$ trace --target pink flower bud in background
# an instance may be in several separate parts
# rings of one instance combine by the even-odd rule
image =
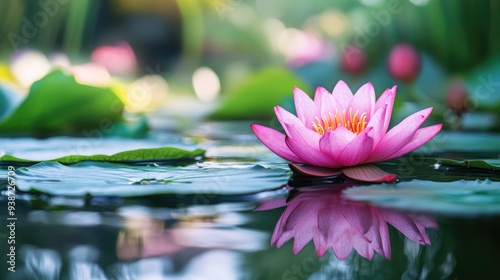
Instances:
[[[93,51],[91,55],[92,61],[100,65],[105,67],[111,74],[130,74],[135,72],[137,63],[135,55],[132,49],[129,44],[123,42],[113,46],[102,46],[98,47]]]
[[[446,103],[449,108],[458,115],[460,115],[470,109],[472,104],[469,96],[468,90],[464,84],[461,80],[454,80],[449,87],[446,94]]]
[[[415,80],[419,74],[421,69],[421,59],[419,53],[411,45],[405,44],[399,44],[392,49],[389,55],[388,60],[388,70],[391,76],[398,80],[409,83]]]
[[[352,45],[348,45],[344,50],[341,56],[340,61],[341,69],[350,74],[356,75],[361,74],[365,70],[366,66],[366,58],[365,54],[362,49],[361,49],[356,46]]]

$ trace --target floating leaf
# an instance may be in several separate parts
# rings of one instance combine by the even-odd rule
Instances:
[[[98,163],[84,162],[69,166],[64,165],[54,162],[43,162],[28,168],[20,168],[16,170],[17,187],[20,191],[66,196],[116,196],[120,197],[145,196],[156,194],[203,194],[207,196],[221,194],[225,195],[236,194],[256,193],[262,191],[278,189],[287,182],[289,175],[288,171],[281,169],[271,169],[252,164],[234,164],[230,167],[226,166],[218,167],[211,164],[190,165],[183,167],[161,166],[134,166],[112,163]],[[203,200],[203,195],[197,199]]]
[[[240,86],[233,91],[229,93],[226,99],[223,103],[210,117],[214,119],[264,119],[271,118],[274,114],[274,106],[283,103],[285,99],[293,97],[293,87],[296,86],[309,93],[309,87],[302,80],[289,70],[282,68],[269,68],[258,73],[247,80]]]
[[[415,211],[434,212],[449,214],[471,215],[500,213],[500,182],[493,182],[487,179],[485,180],[442,182],[437,182],[417,180],[395,184],[388,184],[374,185],[366,187],[356,187],[345,190],[344,194],[348,199],[366,201],[374,203],[381,206]]]
[[[32,85],[28,96],[0,125],[0,133],[19,134],[43,134],[60,133],[83,134],[88,129],[97,129],[107,133],[113,129],[113,124],[122,119],[121,115],[123,108],[123,103],[111,89],[90,86],[77,83],[73,76],[68,75],[60,71],[54,71]]]
[[[470,168],[486,169],[496,171],[500,171],[500,159],[498,160],[469,160],[459,161],[451,159],[437,159],[438,163],[442,165],[449,166],[461,167]]]
[[[46,161],[58,162],[64,164],[71,164],[83,161],[112,162],[138,162],[145,161],[149,162],[173,160],[192,159],[203,156],[205,151],[201,149],[197,149],[192,151],[171,147],[164,147],[160,148],[138,149],[118,153],[111,155],[100,154],[87,156],[85,155],[71,155],[49,160]],[[39,161],[18,158],[7,154],[0,157],[0,161],[24,163],[35,163]]]

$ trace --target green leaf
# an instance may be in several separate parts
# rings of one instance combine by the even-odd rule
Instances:
[[[57,133],[84,134],[87,129],[98,129],[106,133],[115,122],[122,120],[123,103],[111,89],[90,86],[77,83],[74,77],[57,70],[49,74],[32,85],[28,96],[0,125],[0,133],[17,134],[50,134]]]
[[[258,73],[247,80],[228,95],[226,99],[223,103],[209,118],[216,119],[232,120],[239,119],[266,119],[271,118],[274,114],[274,106],[281,104],[288,98],[293,97],[293,88],[296,86],[309,93],[309,87],[303,81],[290,71],[284,68],[268,68]]]
[[[249,163],[233,164],[229,167],[223,164],[211,163],[194,164],[182,167],[176,166],[135,166],[113,163],[103,163],[83,162],[68,166],[53,162],[43,162],[27,168],[20,168],[16,170],[16,182],[18,190],[25,192],[67,196],[101,196],[134,197],[171,194],[178,195],[175,199],[182,200],[182,195],[191,194],[199,194],[191,202],[196,203],[206,203],[205,201],[218,195],[232,195],[256,193],[264,191],[280,189],[287,181],[289,177],[289,171],[282,169],[272,169]]]
[[[451,159],[437,159],[438,163],[442,165],[460,167],[486,169],[495,171],[496,170],[500,170],[500,160],[469,160],[459,161]]]
[[[171,147],[164,147],[160,148],[139,149],[126,151],[110,155],[106,155],[100,154],[88,156],[82,155],[70,155],[46,161],[58,162],[62,164],[71,164],[83,161],[112,162],[126,162],[149,161],[162,161],[171,160],[192,159],[199,157],[204,156],[205,151],[201,149],[196,149],[192,151]],[[34,163],[41,162],[27,159],[18,158],[7,154],[1,157],[0,156],[0,161],[24,163]]]

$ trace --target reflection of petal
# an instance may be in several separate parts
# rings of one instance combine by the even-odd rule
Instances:
[[[320,209],[319,205],[311,205],[305,202],[299,204],[293,211],[287,220],[284,226],[285,232],[293,232],[294,241],[293,248],[294,253],[297,254],[313,237],[313,233],[317,225],[317,219],[311,218],[311,216],[315,215]]]
[[[374,250],[370,245],[369,241],[364,236],[360,235],[352,235],[350,238],[354,248],[358,253],[359,254],[365,258],[370,260],[372,259],[374,254]]]
[[[346,220],[353,228],[357,232],[362,235],[366,234],[370,228],[371,222],[371,215],[369,207],[357,207],[343,206],[345,207],[340,207],[340,211]]]
[[[391,251],[389,235],[388,227],[386,222],[380,216],[379,209],[374,207],[372,209],[372,226],[369,231],[367,237],[372,240],[374,250],[388,259],[392,258],[391,257]]]
[[[336,256],[341,260],[345,260],[349,255],[353,247],[351,241],[351,234],[354,234],[354,231],[351,231],[349,225],[345,219],[340,213],[332,212],[331,219],[331,223],[326,224],[325,226],[333,227],[331,228],[332,235],[331,233],[328,239]],[[335,225],[334,227],[331,226]]]
[[[404,235],[411,240],[423,245],[430,244],[430,241],[425,231],[425,227],[418,223],[418,219],[411,217],[413,216],[403,214],[398,212],[385,210],[381,210],[382,215],[385,221],[393,226]],[[429,227],[434,227],[434,225],[430,223]]]
[[[436,222],[429,217],[401,213],[393,210],[381,209],[375,206],[357,202],[350,202],[343,199],[341,190],[328,185],[323,188],[302,189],[287,201],[283,199],[265,203],[256,210],[273,209],[282,205],[286,207],[276,226],[272,237],[271,244],[280,247],[289,240],[294,238],[293,251],[296,255],[309,241],[313,241],[318,256],[323,256],[327,250],[331,247],[338,259],[343,260],[347,259],[353,249],[366,259],[373,259],[374,251],[390,260],[391,254],[389,232],[387,223],[391,224],[406,237],[423,245],[430,244],[429,238],[426,232],[427,227],[437,228]]]

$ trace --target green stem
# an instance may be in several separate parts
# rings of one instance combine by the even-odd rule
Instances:
[[[200,5],[198,0],[176,0],[182,17],[183,46],[183,51],[184,57],[188,57],[196,61],[200,59],[202,51],[203,43],[203,16]]]
[[[89,0],[81,0],[79,1],[71,1],[69,4],[69,10],[63,45],[67,53],[72,54],[77,54],[80,50],[83,38],[86,20],[89,12],[90,2]]]

